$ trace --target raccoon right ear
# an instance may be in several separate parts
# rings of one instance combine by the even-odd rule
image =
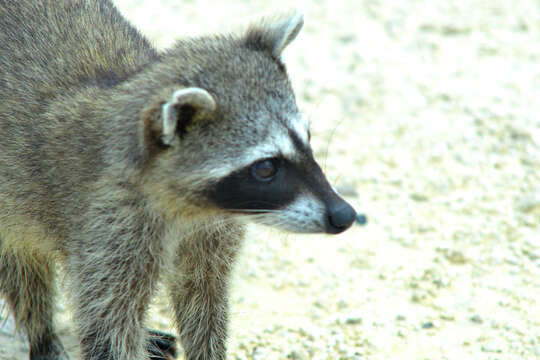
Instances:
[[[177,90],[173,93],[171,100],[163,104],[161,113],[162,127],[161,140],[164,145],[170,145],[177,134],[181,137],[188,132],[191,126],[200,119],[209,116],[215,111],[216,105],[214,98],[204,89],[195,87],[188,88]]]
[[[259,50],[268,50],[274,59],[279,60],[283,51],[297,36],[303,26],[303,14],[298,10],[287,16],[283,16],[275,18],[269,18],[263,19],[260,23],[249,28],[245,39],[245,43],[248,48]]]

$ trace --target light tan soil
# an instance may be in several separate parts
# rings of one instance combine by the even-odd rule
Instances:
[[[540,359],[540,105],[540,4],[536,1],[477,0],[439,1],[328,0],[276,2],[256,1],[145,1],[117,0],[119,6],[160,48],[171,44],[176,37],[228,29],[257,15],[296,6],[306,13],[305,29],[284,55],[302,107],[312,119],[314,150],[339,190],[369,218],[368,226],[355,228],[340,236],[304,236],[275,233],[253,226],[233,282],[229,359],[426,359],[525,360]],[[13,337],[9,321],[0,332],[0,359],[23,359],[20,340]],[[158,299],[152,311],[150,325],[170,331],[166,301]],[[59,322],[69,344],[75,343],[66,311],[61,311]]]

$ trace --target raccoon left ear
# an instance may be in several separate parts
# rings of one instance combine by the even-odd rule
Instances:
[[[303,25],[303,15],[300,11],[295,11],[292,15],[270,19],[263,19],[261,23],[249,28],[245,40],[246,47],[258,50],[269,50],[273,58],[279,60],[283,51],[297,36]]]
[[[161,113],[162,117],[162,129],[161,140],[164,145],[170,145],[177,134],[181,136],[186,133],[191,125],[199,119],[203,118],[210,115],[215,111],[216,104],[214,99],[205,89],[194,87],[181,89],[174,92],[170,101],[163,104]]]

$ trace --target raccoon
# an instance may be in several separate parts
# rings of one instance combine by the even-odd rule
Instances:
[[[173,358],[176,353],[174,337],[145,328],[145,312],[160,280],[167,284],[179,338],[187,359],[219,360],[226,357],[228,279],[243,238],[245,223],[253,222],[301,233],[340,233],[351,227],[357,212],[332,189],[312,154],[308,119],[299,112],[281,55],[304,25],[300,12],[264,19],[235,34],[212,35],[180,40],[171,48],[159,53],[118,11],[109,0],[0,0],[0,246],[0,290],[18,325],[28,336],[31,360],[69,359],[53,327],[56,267],[61,264],[69,283],[69,293],[83,360],[132,360]]]

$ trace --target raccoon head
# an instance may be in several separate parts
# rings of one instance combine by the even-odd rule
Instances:
[[[190,201],[263,224],[295,232],[313,233],[318,232],[339,233],[349,228],[357,216],[355,210],[335,192],[314,159],[310,143],[310,133],[308,119],[299,112],[281,55],[286,46],[296,37],[303,24],[303,15],[296,13],[291,16],[268,20],[253,26],[240,36],[205,37],[180,43],[165,55],[162,67],[157,72],[163,75],[161,82],[167,85],[161,93],[160,108],[155,107],[160,115],[155,132],[163,149],[159,155],[164,178],[171,179],[166,186],[186,202],[186,192],[193,194]],[[178,84],[166,84],[171,74]]]

